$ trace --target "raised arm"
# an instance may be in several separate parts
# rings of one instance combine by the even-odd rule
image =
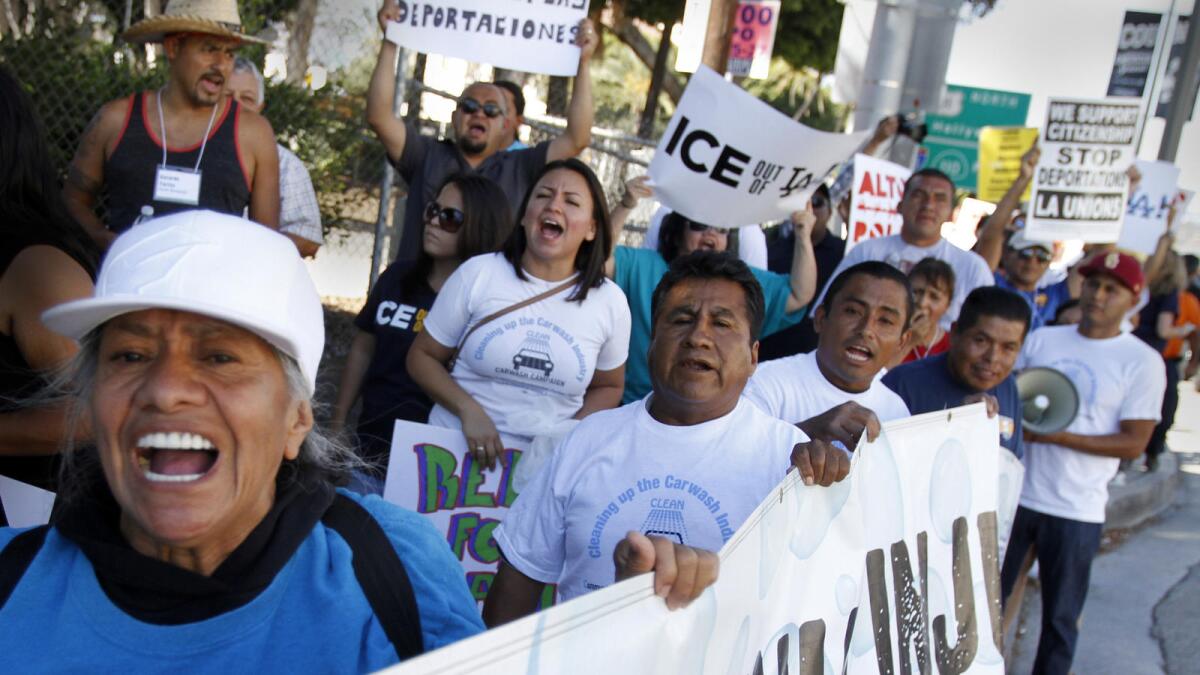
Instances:
[[[889,115],[878,122],[874,133],[862,150],[862,153],[868,155],[874,155],[884,143],[898,132],[899,126],[899,118],[895,115]]]
[[[123,99],[106,103],[95,115],[86,128],[70,165],[62,193],[67,210],[102,250],[106,250],[117,235],[106,228],[95,212],[99,194],[104,181],[104,164],[114,142],[121,131],[128,101]]]
[[[984,259],[990,270],[995,271],[1000,264],[1007,235],[1007,228],[1012,223],[1013,214],[1019,206],[1023,194],[1033,177],[1040,157],[1040,149],[1035,140],[1034,145],[1023,155],[1017,177],[998,203],[994,212],[986,218],[978,240],[972,250]]]
[[[815,295],[817,278],[815,257],[811,240],[811,232],[816,220],[810,203],[807,203],[804,210],[793,213],[791,217],[795,234],[794,253],[789,278],[791,292],[784,309],[788,313],[799,311],[808,305]]]
[[[580,57],[577,73],[575,77],[567,114],[567,126],[563,133],[551,141],[547,155],[547,162],[575,157],[589,146],[594,109],[590,71],[590,60],[599,42],[599,37],[590,20],[585,19],[580,23],[575,42],[580,48]]]
[[[381,42],[379,55],[371,78],[367,96],[366,116],[368,125],[381,141],[390,159],[394,162],[399,161],[406,143],[406,127],[403,121],[394,115],[393,104],[395,93],[395,74],[397,55],[397,46],[385,38]],[[388,21],[399,21],[400,12],[395,0],[386,0],[378,15],[378,19],[381,29],[386,33]]]
[[[653,191],[649,184],[649,175],[644,175],[629,180],[625,184],[622,196],[618,203],[611,208],[610,215],[610,229],[615,248],[615,243],[618,239],[630,215],[641,199],[653,197]],[[612,279],[615,272],[614,257],[611,253],[605,265],[605,275]]]

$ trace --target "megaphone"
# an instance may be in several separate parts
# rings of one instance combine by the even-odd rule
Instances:
[[[1025,427],[1037,433],[1053,433],[1067,428],[1078,414],[1080,402],[1079,395],[1072,381],[1059,371],[1044,367],[1037,367],[1024,370],[1015,378],[1022,407],[1022,420]]]

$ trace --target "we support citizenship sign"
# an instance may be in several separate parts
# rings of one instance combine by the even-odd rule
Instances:
[[[1030,239],[1045,241],[1077,239],[1087,242],[1116,242],[1124,219],[1128,178],[1125,172],[1135,159],[1134,144],[1139,121],[1139,104],[1107,101],[1090,101],[1050,99],[1043,137],[1043,149],[1035,177],[1031,211],[1026,231]]]
[[[864,142],[870,131],[848,135],[816,131],[796,122],[702,65],[690,80],[648,169],[659,202],[695,221],[719,227],[735,227],[781,219],[802,208],[823,178]]]
[[[445,537],[450,549],[463,565],[470,591],[477,601],[483,602],[497,569],[500,555],[492,533],[518,495],[512,486],[513,473],[522,454],[521,450],[507,449],[497,469],[488,470],[468,453],[462,431],[397,420],[394,428],[392,449],[383,496],[386,500],[425,516]]]
[[[944,171],[961,189],[974,190],[977,184],[978,148],[981,129],[990,126],[1022,126],[1026,124],[1031,95],[1015,92],[949,85],[943,101],[941,114],[926,116],[928,134],[923,143],[928,152],[927,166]]]
[[[1136,165],[1142,177],[1136,190],[1127,202],[1125,219],[1117,246],[1149,255],[1155,250],[1159,237],[1166,231],[1169,209],[1178,196],[1177,184],[1180,173],[1180,168],[1166,161],[1149,161],[1137,160]]]
[[[1035,128],[1017,127],[986,127],[980,132],[979,141],[978,196],[981,200],[998,203],[1019,175],[1021,159],[1037,140],[1039,131]],[[1032,188],[1032,182],[1021,197],[1021,201],[1029,201]]]
[[[685,610],[670,612],[653,592],[650,574],[630,579],[405,663],[387,671],[397,675],[423,673],[713,673],[1002,673],[997,512],[1000,456],[998,423],[979,404],[887,423],[877,441],[856,451],[848,479],[830,488],[805,487],[794,472],[770,493],[721,551],[720,575],[716,583]]]
[[[757,79],[767,79],[773,49],[781,4],[781,0],[742,0],[739,4],[732,36],[727,69],[729,74]]]
[[[858,153],[854,159],[853,183],[851,193],[850,223],[846,239],[846,251],[865,240],[899,233],[903,219],[897,211],[897,206],[903,195],[904,184],[912,173],[909,169],[895,163]]]
[[[577,72],[580,49],[573,44],[580,21],[586,17],[587,0],[564,0],[552,3],[530,3],[523,0],[399,0],[400,20],[388,25],[386,36],[389,41],[419,52],[439,54],[521,71],[571,77]]]
[[[1143,96],[1151,68],[1158,37],[1162,15],[1157,13],[1127,11],[1120,31],[1115,58],[1106,96],[1139,98]]]

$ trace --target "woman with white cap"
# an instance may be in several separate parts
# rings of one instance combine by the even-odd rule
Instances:
[[[23,531],[0,530],[0,653],[6,661],[59,670],[244,672],[261,668],[286,672],[369,672],[480,631],[482,627],[459,566],[435,530],[416,514],[332,487],[346,456],[315,428],[311,401],[324,340],[321,302],[300,258],[289,239],[237,217],[193,210],[145,223],[118,237],[101,268],[94,297],[57,306],[44,315],[48,326],[81,342],[68,389],[80,416],[91,420],[95,451],[68,450],[60,483],[61,508],[51,525]]]

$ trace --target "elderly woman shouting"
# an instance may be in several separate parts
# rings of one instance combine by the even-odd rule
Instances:
[[[459,566],[441,537],[416,514],[332,487],[345,456],[315,429],[311,399],[324,340],[321,304],[294,246],[285,237],[239,218],[194,210],[143,224],[118,237],[101,269],[94,297],[61,305],[45,313],[46,325],[82,343],[70,381],[79,416],[90,421],[96,450],[68,452],[61,483],[63,504],[50,526],[23,531],[0,530],[0,652],[8,663],[36,663],[49,670],[151,670],[345,672],[374,670],[478,632],[482,627]]]

